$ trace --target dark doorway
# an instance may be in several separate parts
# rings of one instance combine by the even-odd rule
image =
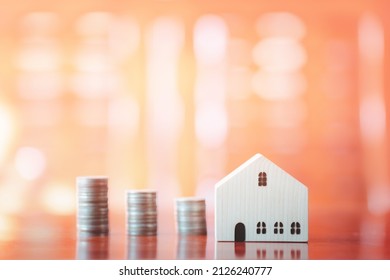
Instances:
[[[235,242],[244,242],[245,240],[245,225],[242,223],[237,223],[235,227],[235,236],[234,238]]]

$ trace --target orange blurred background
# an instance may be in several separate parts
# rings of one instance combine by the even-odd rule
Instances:
[[[340,207],[349,211],[366,209],[369,214],[380,215],[390,211],[389,146],[390,83],[384,78],[390,73],[390,20],[386,13],[390,6],[386,0],[326,1],[293,1],[287,0],[265,1],[150,1],[46,1],[1,1],[0,13],[0,232],[8,227],[9,217],[33,213],[71,215],[75,214],[75,177],[82,175],[107,175],[110,179],[110,209],[119,212],[124,210],[124,190],[130,188],[151,188],[158,189],[161,207],[172,205],[174,197],[196,195],[206,197],[212,212],[215,183],[258,151],[308,186],[310,194],[310,209],[330,209]]]

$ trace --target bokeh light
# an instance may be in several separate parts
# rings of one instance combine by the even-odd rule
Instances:
[[[35,148],[31,147],[22,147],[17,150],[15,161],[15,167],[21,177],[27,180],[33,180],[37,179],[42,176],[46,168],[46,158],[43,153],[39,150]]]

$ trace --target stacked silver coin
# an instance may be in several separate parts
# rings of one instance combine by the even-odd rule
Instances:
[[[157,234],[157,214],[156,195],[156,191],[152,190],[128,190],[126,194],[127,222],[127,231],[128,235],[139,235],[148,236]]]
[[[202,198],[190,197],[187,198],[180,198],[176,199],[175,207],[176,221],[176,226],[178,234],[203,235],[207,235],[206,216],[206,210],[205,199]]]
[[[109,230],[108,205],[108,199],[107,195],[108,191],[108,177],[86,176],[81,177],[77,177],[76,181],[77,189],[77,228],[79,233],[94,234],[99,235],[108,234]]]

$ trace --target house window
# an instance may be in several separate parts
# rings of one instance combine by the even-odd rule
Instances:
[[[265,222],[258,222],[257,225],[256,233],[259,234],[266,234],[266,226]]]
[[[283,224],[282,222],[276,222],[274,225],[274,234],[282,234],[284,233]]]
[[[291,225],[291,234],[293,235],[297,234],[295,235],[300,235],[301,233],[301,226],[299,222],[293,222]]]
[[[267,176],[266,172],[260,172],[258,175],[258,186],[260,187],[267,186]]]

